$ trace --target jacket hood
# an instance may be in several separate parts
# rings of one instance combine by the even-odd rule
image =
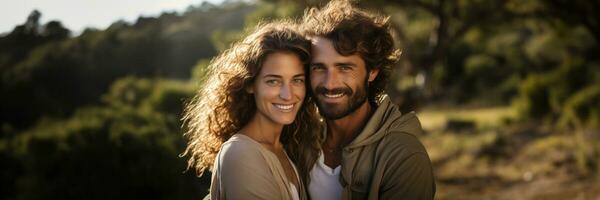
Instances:
[[[389,133],[389,129],[397,130],[408,133],[419,133],[422,131],[420,123],[414,112],[410,112],[403,115],[400,111],[397,105],[392,103],[388,96],[385,96],[384,98],[361,132],[346,148],[355,148],[371,144],[380,140],[387,134]]]

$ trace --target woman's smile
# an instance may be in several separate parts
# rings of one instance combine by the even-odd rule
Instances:
[[[293,109],[295,105],[296,104],[281,104],[273,103],[274,107],[275,107],[283,112],[289,112],[293,111]]]

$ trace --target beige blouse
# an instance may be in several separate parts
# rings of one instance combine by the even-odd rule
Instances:
[[[272,152],[262,147],[263,146],[246,135],[240,134],[235,134],[227,141],[222,146],[215,160],[210,191],[210,198],[214,200],[227,199],[276,199],[293,200],[291,182],[288,180],[284,170],[276,155]],[[305,189],[300,179],[297,179],[299,184],[296,186],[300,199],[306,199]]]

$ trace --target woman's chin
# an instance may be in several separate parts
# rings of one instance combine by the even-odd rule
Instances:
[[[292,124],[294,120],[287,120],[283,121],[277,122],[284,125],[288,125]]]
[[[296,118],[284,118],[280,119],[277,119],[276,122],[283,125],[289,125],[293,123],[295,119]]]

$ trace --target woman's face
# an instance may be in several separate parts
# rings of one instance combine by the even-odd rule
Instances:
[[[264,117],[278,124],[291,124],[294,120],[297,113],[302,103],[306,93],[305,84],[305,76],[303,66],[298,56],[292,53],[282,52],[276,52],[268,55],[263,63],[261,70],[256,78],[253,86],[250,90],[254,95],[258,113]]]

